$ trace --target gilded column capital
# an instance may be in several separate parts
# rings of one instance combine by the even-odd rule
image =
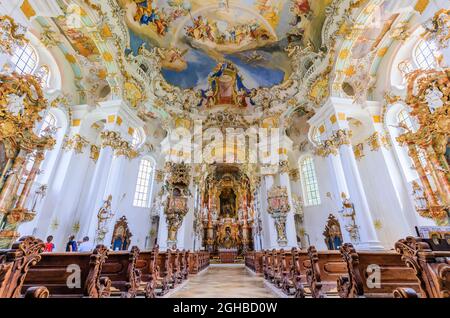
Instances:
[[[284,160],[279,162],[279,169],[280,173],[289,173],[290,169],[289,171],[289,162],[286,160]]]
[[[91,159],[95,162],[97,162],[98,158],[99,158],[100,150],[98,146],[96,145],[91,145],[90,148],[90,159]]]
[[[333,133],[333,141],[334,145],[338,148],[344,145],[351,145],[351,143],[352,131],[347,129],[340,129]]]
[[[325,140],[321,145],[316,148],[315,154],[318,156],[323,157],[327,157],[331,155],[337,155],[337,148],[332,139],[328,140]]]
[[[121,136],[119,132],[113,131],[103,131],[100,133],[101,141],[101,148],[111,147],[112,149],[116,149],[119,145],[121,141]]]
[[[289,171],[289,175],[290,179],[294,182],[298,182],[300,179],[300,173],[298,168],[294,168]]]
[[[380,132],[376,132],[370,136],[367,140],[367,142],[370,147],[371,151],[377,151],[381,149],[381,147],[386,147],[384,148],[389,149],[391,146],[390,137],[388,133],[382,134],[378,133]]]
[[[80,135],[81,134],[76,134],[71,137],[66,137],[63,147],[64,151],[69,151],[73,150],[74,152],[78,154],[82,154],[85,147],[87,147],[89,144],[88,140]]]
[[[119,141],[115,149],[115,151],[114,155],[119,157],[120,156],[124,156],[128,158],[128,159],[132,159],[136,158],[139,154],[132,146],[130,143],[122,139],[122,140]]]

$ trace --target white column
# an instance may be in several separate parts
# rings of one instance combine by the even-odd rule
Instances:
[[[263,208],[262,212],[263,232],[262,231],[264,249],[279,249],[281,248],[278,243],[277,240],[278,237],[275,225],[274,220],[267,210],[268,206],[268,202],[267,201],[268,197],[268,193],[274,184],[274,175],[265,175],[264,178],[265,189],[264,193],[265,193],[263,200],[264,200]]]
[[[351,145],[343,145],[338,149],[341,156],[343,169],[346,177],[347,182],[350,188],[350,200],[354,203],[356,212],[356,221],[360,228],[360,232],[361,242],[357,246],[358,249],[366,249],[370,250],[375,249],[383,249],[376,233],[373,220],[361,178],[359,172],[353,150]]]
[[[342,166],[342,164],[339,156],[331,154],[327,157],[327,161],[330,167],[330,171],[334,171],[333,180],[335,184],[334,190],[335,189],[333,197],[339,200],[342,193],[348,194],[349,191]],[[343,243],[352,242],[349,232],[345,230],[345,225],[349,222],[339,213],[333,213],[338,219],[341,226],[341,231],[343,238]],[[342,208],[342,203],[339,207],[339,209]]]
[[[105,189],[108,179],[108,175],[112,164],[114,151],[115,150],[108,146],[106,147],[102,147],[99,157],[97,161],[91,184],[89,189],[87,198],[84,204],[82,205],[81,231],[87,234],[93,241],[96,235],[97,223],[97,213],[103,203],[107,198],[109,194],[105,197]],[[118,199],[113,197],[113,201]]]
[[[159,245],[159,249],[162,251],[166,251],[168,248],[167,240],[168,238],[168,227],[165,214],[164,215],[163,207],[161,207],[160,210],[159,215],[160,215],[157,239],[157,244]]]
[[[285,249],[290,249],[298,246],[297,241],[296,227],[295,223],[294,214],[294,206],[292,200],[292,196],[290,180],[288,172],[282,172],[280,175],[280,186],[286,187],[289,200],[290,210],[287,215],[286,224],[286,230],[287,246],[283,247]]]

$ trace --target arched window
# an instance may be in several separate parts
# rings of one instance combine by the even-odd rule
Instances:
[[[20,74],[32,74],[36,67],[38,61],[36,51],[29,43],[24,46],[16,49],[12,58],[12,62],[15,67],[15,71]]]
[[[47,65],[42,65],[35,73],[35,75],[39,80],[42,88],[47,88],[48,86],[49,79],[50,75],[50,73],[49,69]]]
[[[134,198],[133,205],[137,207],[150,208],[151,190],[152,176],[153,170],[152,163],[149,159],[143,158],[140,163],[135,193]]]
[[[437,61],[435,55],[438,49],[434,42],[421,40],[417,46],[414,53],[415,61],[420,68],[426,70],[433,69],[437,67]]]
[[[320,205],[321,203],[320,196],[316,174],[314,164],[313,157],[307,157],[302,159],[300,163],[301,178],[302,182],[303,191],[303,195],[305,199],[305,205],[307,206]]]

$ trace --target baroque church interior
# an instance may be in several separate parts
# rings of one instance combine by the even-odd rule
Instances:
[[[450,144],[450,0],[0,0],[0,298],[101,297],[276,297],[293,298],[355,297],[450,298]],[[68,277],[78,271],[78,286],[69,286]]]

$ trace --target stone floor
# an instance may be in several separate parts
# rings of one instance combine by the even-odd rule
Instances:
[[[272,298],[277,296],[264,286],[264,280],[261,276],[251,275],[244,265],[235,265],[231,266],[225,265],[212,265],[203,273],[191,276],[186,285],[179,290],[174,292],[170,297],[173,298]]]

